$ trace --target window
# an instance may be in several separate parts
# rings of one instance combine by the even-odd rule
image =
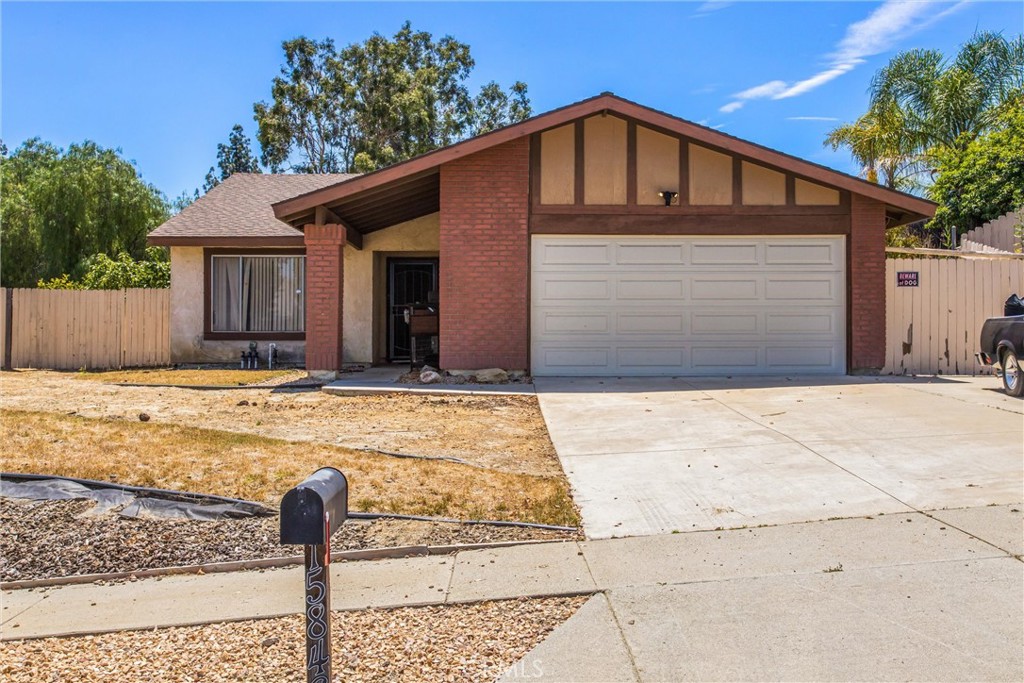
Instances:
[[[305,256],[271,255],[265,256],[215,255],[211,257],[210,330],[215,333],[302,333],[304,329]]]

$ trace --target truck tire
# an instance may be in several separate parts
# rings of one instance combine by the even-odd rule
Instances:
[[[1020,364],[1020,360],[1012,349],[1008,349],[1003,353],[1002,360],[1002,382],[1005,393],[1014,397],[1020,397],[1024,396],[1024,378]]]

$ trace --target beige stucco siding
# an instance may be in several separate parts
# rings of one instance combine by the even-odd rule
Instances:
[[[380,358],[380,349],[375,353],[375,339],[383,339],[385,319],[385,280],[383,271],[386,266],[385,261],[388,256],[436,256],[439,250],[439,214],[435,213],[427,216],[364,235],[362,250],[357,250],[350,246],[344,248],[344,299],[342,329],[344,363],[371,363]]]
[[[759,165],[742,161],[742,204],[747,205],[786,205],[786,175]]]
[[[838,190],[813,183],[797,178],[795,181],[795,201],[797,205],[839,205],[840,197]]]
[[[626,204],[627,146],[627,122],[614,116],[596,116],[584,120],[584,203],[590,205],[622,205]]]
[[[732,183],[733,165],[733,157],[697,145],[689,144],[689,200],[692,205],[730,205],[733,201],[733,187]]]
[[[636,131],[637,155],[637,204],[642,205],[664,205],[664,199],[659,195],[663,191],[679,192],[679,140],[638,125]]]
[[[248,341],[204,340],[204,251],[202,247],[170,247],[171,267],[170,348],[172,363],[232,363],[238,361],[241,352],[248,349]],[[265,358],[268,343],[276,343],[280,362],[291,364],[303,364],[305,343],[301,341],[271,341],[258,341],[261,360]]]
[[[575,187],[575,126],[571,124],[541,133],[541,178],[540,200],[542,204],[554,205],[561,204],[573,204]]]

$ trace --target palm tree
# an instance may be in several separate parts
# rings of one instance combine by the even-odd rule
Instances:
[[[962,46],[955,59],[949,62],[938,50],[917,49],[897,54],[871,81],[869,111],[853,123],[837,127],[828,134],[825,144],[835,149],[846,146],[862,166],[867,179],[898,189],[913,190],[922,188],[926,172],[934,168],[934,153],[943,149],[963,149],[974,139],[992,126],[1000,106],[1024,90],[1024,36],[1009,40],[996,32],[977,33]]]

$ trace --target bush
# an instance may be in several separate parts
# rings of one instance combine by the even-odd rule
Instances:
[[[151,247],[146,249],[146,259],[137,261],[125,252],[121,252],[115,260],[101,253],[88,258],[85,263],[85,273],[78,282],[66,274],[48,281],[38,280],[37,287],[47,289],[74,289],[105,290],[135,288],[168,288],[170,283],[170,265],[163,249]]]

